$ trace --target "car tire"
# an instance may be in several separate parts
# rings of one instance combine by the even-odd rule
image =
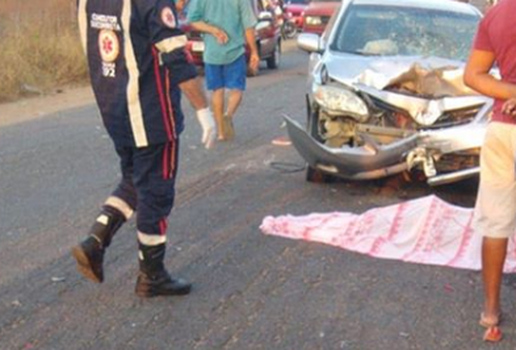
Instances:
[[[277,69],[279,66],[281,59],[281,44],[279,40],[278,41],[274,49],[273,55],[266,60],[267,67],[270,69]]]
[[[318,183],[331,183],[336,181],[336,179],[334,176],[327,174],[320,170],[312,167],[307,164],[306,168],[305,177],[305,178],[307,182]]]
[[[294,39],[297,34],[297,28],[294,23],[293,23],[290,21],[286,21],[282,29],[283,38],[286,39]]]

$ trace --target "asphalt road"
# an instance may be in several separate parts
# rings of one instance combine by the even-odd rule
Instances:
[[[375,259],[323,245],[264,236],[258,228],[264,216],[334,211],[362,212],[368,209],[434,193],[456,204],[472,205],[475,194],[474,183],[433,190],[421,184],[403,182],[398,179],[363,183],[341,182],[323,185],[306,183],[303,172],[284,172],[304,165],[293,148],[272,145],[272,140],[285,134],[281,116],[284,112],[304,122],[304,97],[307,56],[288,43],[279,71],[262,70],[260,76],[250,79],[244,103],[236,119],[237,138],[233,143],[221,144],[211,152],[199,147],[200,131],[190,111],[187,129],[183,136],[176,208],[169,219],[168,269],[195,282],[193,294],[186,297],[140,300],[133,292],[137,269],[135,226],[132,220],[119,232],[106,256],[106,282],[101,285],[92,284],[78,275],[69,250],[87,231],[100,205],[117,182],[118,164],[110,142],[102,128],[94,106],[90,105],[0,127],[0,349],[171,349],[175,350],[226,349],[302,350],[329,349],[490,349],[481,340],[482,330],[477,324],[482,298],[480,275],[476,272]],[[511,314],[516,308],[516,278],[508,275],[504,282],[504,340],[496,349],[514,349],[516,345],[516,320]]]

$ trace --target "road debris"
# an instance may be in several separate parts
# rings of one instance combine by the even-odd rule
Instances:
[[[286,136],[281,136],[272,140],[272,144],[278,146],[291,146],[292,144],[291,139]]]

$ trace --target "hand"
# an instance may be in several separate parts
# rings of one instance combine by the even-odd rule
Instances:
[[[259,57],[257,53],[251,53],[249,63],[249,67],[255,74],[258,70],[260,61]]]
[[[212,113],[209,108],[205,108],[197,111],[197,117],[203,131],[202,142],[206,149],[210,149],[214,145],[217,135],[217,130],[215,121]]]
[[[216,39],[219,44],[223,45],[227,43],[229,39],[227,35],[223,30],[218,28],[214,28],[212,35],[215,36]]]
[[[516,116],[516,98],[511,98],[505,102],[502,108],[502,112],[505,114],[511,115],[512,116]]]
[[[176,4],[176,8],[178,12],[182,13],[183,9],[184,9],[185,1],[186,0],[177,0]]]

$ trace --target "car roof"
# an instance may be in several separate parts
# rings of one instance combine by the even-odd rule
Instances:
[[[393,6],[412,7],[419,8],[437,10],[443,10],[450,11],[467,14],[477,15],[479,14],[473,6],[468,4],[457,1],[451,0],[351,0],[350,3],[360,5]],[[345,3],[348,1],[344,0],[342,1]]]

